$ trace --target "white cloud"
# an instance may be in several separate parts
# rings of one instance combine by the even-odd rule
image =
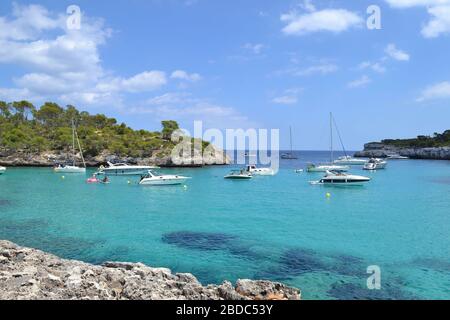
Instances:
[[[426,38],[435,38],[443,34],[450,33],[450,0],[386,0],[391,6],[395,8],[399,8],[426,7],[428,12],[430,16],[430,20],[427,24],[423,26],[421,31],[422,35]]]
[[[432,18],[427,25],[423,27],[422,31],[422,35],[426,38],[435,38],[441,35],[441,34],[450,33],[450,5],[446,6],[440,6],[429,8],[428,11]]]
[[[363,75],[361,78],[355,80],[348,83],[348,87],[351,88],[357,88],[364,87],[370,83],[371,81],[371,80],[367,75]]]
[[[173,72],[172,71],[171,77],[172,79],[176,79],[181,80],[192,82],[196,82],[202,79],[202,78],[198,73],[194,73],[190,74],[187,72],[183,70],[177,70]]]
[[[318,11],[312,6],[307,6],[307,13],[299,14],[297,11],[293,10],[281,16],[281,21],[288,24],[281,30],[287,35],[303,35],[309,33],[323,31],[327,31],[335,33],[339,33],[347,30],[353,27],[357,27],[363,23],[363,19],[356,13],[343,9],[326,9]]]
[[[397,49],[396,45],[391,43],[386,47],[385,52],[387,55],[393,59],[400,61],[408,61],[411,59],[410,58],[409,54],[399,49]]]
[[[387,3],[391,6],[395,8],[409,8],[417,6],[432,6],[446,4],[450,4],[450,0],[386,0]]]
[[[12,17],[0,16],[0,64],[18,65],[25,70],[24,74],[14,78],[12,82],[16,87],[0,88],[0,99],[9,100],[25,99],[32,100],[54,100],[63,103],[96,105],[121,106],[125,94],[130,94],[154,91],[169,83],[165,72],[156,70],[147,70],[128,77],[118,76],[109,71],[105,71],[102,65],[99,49],[112,34],[111,30],[105,26],[102,19],[88,17],[83,15],[82,20],[82,28],[78,30],[66,30],[66,13],[54,14],[41,5],[13,5]],[[190,74],[180,69],[172,73],[171,78],[193,82],[201,79],[200,75],[196,73]]]
[[[385,73],[386,71],[386,67],[380,62],[376,62],[364,61],[366,62],[362,62],[358,67],[358,69],[363,70],[370,69],[375,72],[380,73]]]
[[[302,76],[306,76],[316,74],[321,74],[323,75],[336,72],[338,70],[338,66],[334,64],[322,64],[318,65],[314,65],[303,69],[297,70],[296,75]]]
[[[298,102],[298,96],[302,93],[304,89],[302,88],[290,88],[292,89],[288,89],[283,92],[283,95],[276,97],[271,100],[272,103],[277,104],[286,105],[290,105],[297,104]]]
[[[130,78],[121,80],[121,85],[124,90],[131,92],[143,92],[152,91],[158,89],[166,84],[167,82],[165,73],[161,71],[147,71],[136,75]]]
[[[223,106],[211,102],[206,99],[195,98],[189,93],[172,93],[174,92],[156,96],[149,99],[137,107],[127,108],[126,112],[134,114],[150,114],[159,119],[167,119],[174,118],[188,122],[202,119],[206,127],[223,128],[241,128],[258,127],[254,122],[238,112],[237,110],[231,107]]]
[[[450,82],[446,81],[443,82],[435,84],[430,86],[423,90],[420,96],[417,100],[418,102],[427,101],[425,100],[444,99],[450,99]]]
[[[265,48],[265,45],[259,43],[255,44],[251,43],[247,43],[243,45],[244,50],[245,49],[248,50],[254,54],[259,55],[257,54],[261,54],[262,50]]]
[[[296,96],[292,96],[286,95],[284,96],[276,97],[273,99],[272,100],[273,103],[278,104],[290,105],[299,103],[298,102],[298,97]]]

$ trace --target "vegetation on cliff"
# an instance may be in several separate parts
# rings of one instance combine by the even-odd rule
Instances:
[[[174,144],[170,139],[172,133],[179,128],[176,121],[162,121],[162,132],[152,132],[144,130],[134,130],[123,123],[118,123],[116,119],[100,114],[92,115],[84,111],[80,111],[75,107],[70,105],[64,108],[55,103],[49,102],[38,108],[28,101],[19,101],[8,103],[0,100],[0,149],[9,150],[21,150],[32,153],[39,153],[45,151],[68,151],[72,144],[72,130],[71,125],[73,120],[77,126],[77,130],[85,155],[93,157],[105,152],[119,156],[146,157],[167,155],[169,150],[173,148]],[[207,146],[208,142],[203,142],[203,147]]]
[[[382,144],[402,148],[422,148],[443,147],[450,146],[450,130],[445,130],[442,134],[436,133],[432,136],[418,136],[417,138],[409,139],[387,139],[381,141]]]

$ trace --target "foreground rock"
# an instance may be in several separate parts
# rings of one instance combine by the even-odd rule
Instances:
[[[258,300],[283,299],[296,300],[300,299],[300,291],[282,284],[266,281],[238,280],[235,288],[230,282],[225,282],[219,286],[214,285],[202,286],[192,274],[172,274],[169,269],[159,268],[152,268],[142,264],[108,262],[101,266],[96,266],[77,261],[67,260],[33,249],[21,247],[7,241],[0,241],[0,299],[43,299],[120,300],[125,299],[142,300],[166,299],[183,300]]]
[[[419,159],[442,160],[450,160],[450,147],[423,148],[400,148],[378,142],[373,143],[369,143],[364,146],[364,150],[356,153],[355,156],[358,157],[372,157],[381,158],[389,156],[387,155],[397,154],[408,157],[412,159]]]

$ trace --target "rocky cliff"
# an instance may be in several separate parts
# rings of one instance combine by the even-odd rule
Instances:
[[[364,146],[364,150],[356,153],[355,156],[358,157],[373,157],[382,158],[392,154],[397,154],[408,157],[412,159],[422,159],[445,160],[450,160],[450,147],[441,147],[419,148],[398,147],[378,142],[372,142],[374,143],[369,143]]]
[[[268,281],[238,280],[235,287],[229,282],[225,282],[221,285],[214,285],[202,286],[192,274],[173,274],[169,269],[159,268],[152,268],[142,264],[108,262],[101,266],[92,265],[77,261],[67,260],[33,249],[21,247],[7,241],[0,241],[0,299],[48,299],[105,300],[150,300],[154,299],[163,300],[257,300],[300,300],[300,293],[298,289],[288,287],[282,284]]]
[[[85,160],[88,167],[98,167],[105,164],[106,162],[136,164],[141,165],[154,165],[164,167],[199,167],[207,165],[226,165],[230,163],[229,157],[221,150],[214,148],[213,152],[203,157],[199,156],[186,159],[180,164],[170,155],[165,155],[166,152],[155,152],[155,156],[144,158],[122,157],[104,152],[98,156],[92,157],[87,156]],[[29,166],[34,167],[51,167],[59,163],[64,163],[73,156],[63,152],[52,152],[32,153],[22,150],[16,151],[0,150],[0,165],[4,166],[15,167]],[[81,156],[77,155],[77,164],[81,163]]]

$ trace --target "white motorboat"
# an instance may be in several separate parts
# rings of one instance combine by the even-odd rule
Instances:
[[[409,158],[409,157],[398,155],[400,154],[391,154],[387,156],[387,159],[392,160],[408,160]]]
[[[54,171],[58,173],[85,173],[87,168],[75,166],[71,165],[58,165],[58,166],[54,168]]]
[[[1,166],[0,167],[0,175],[4,174],[6,172],[6,168]]]
[[[184,184],[190,177],[181,176],[177,175],[160,175],[152,171],[153,170],[148,170],[146,175],[142,176],[139,185],[150,185],[154,186],[171,185],[177,185]]]
[[[253,175],[259,175],[268,176],[275,175],[275,171],[273,169],[269,168],[259,168],[255,165],[247,165],[245,171]]]
[[[347,166],[333,165],[324,164],[326,165],[321,165],[309,164],[307,168],[307,172],[324,172],[336,170],[338,171],[345,172],[349,170],[349,167]]]
[[[72,148],[72,163],[71,165],[65,164],[63,165],[59,164],[58,166],[54,167],[54,171],[58,173],[85,173],[86,171],[86,164],[84,159],[83,152],[81,146],[75,126],[73,119],[72,122],[72,143],[73,141]],[[82,167],[76,166],[76,151],[75,142],[77,142],[78,147],[80,151],[81,158],[83,166]]]
[[[372,158],[364,165],[363,169],[366,170],[372,170],[385,169],[386,166],[388,162],[381,159]]]
[[[344,157],[339,157],[338,159],[334,161],[335,164],[344,165],[365,165],[368,161],[364,159],[359,159],[349,156],[342,156]]]
[[[100,166],[98,173],[99,174],[117,176],[133,176],[146,175],[149,170],[157,169],[159,167],[153,166],[148,166],[130,165],[123,163],[114,164],[110,162],[107,162],[107,167]]]
[[[313,184],[340,185],[361,185],[366,183],[370,181],[371,179],[367,177],[349,174],[339,171],[328,171],[324,177],[321,180],[314,182],[311,183]]]
[[[247,172],[244,170],[234,170],[224,177],[225,179],[240,180],[248,180],[253,178],[253,176],[251,173]]]

